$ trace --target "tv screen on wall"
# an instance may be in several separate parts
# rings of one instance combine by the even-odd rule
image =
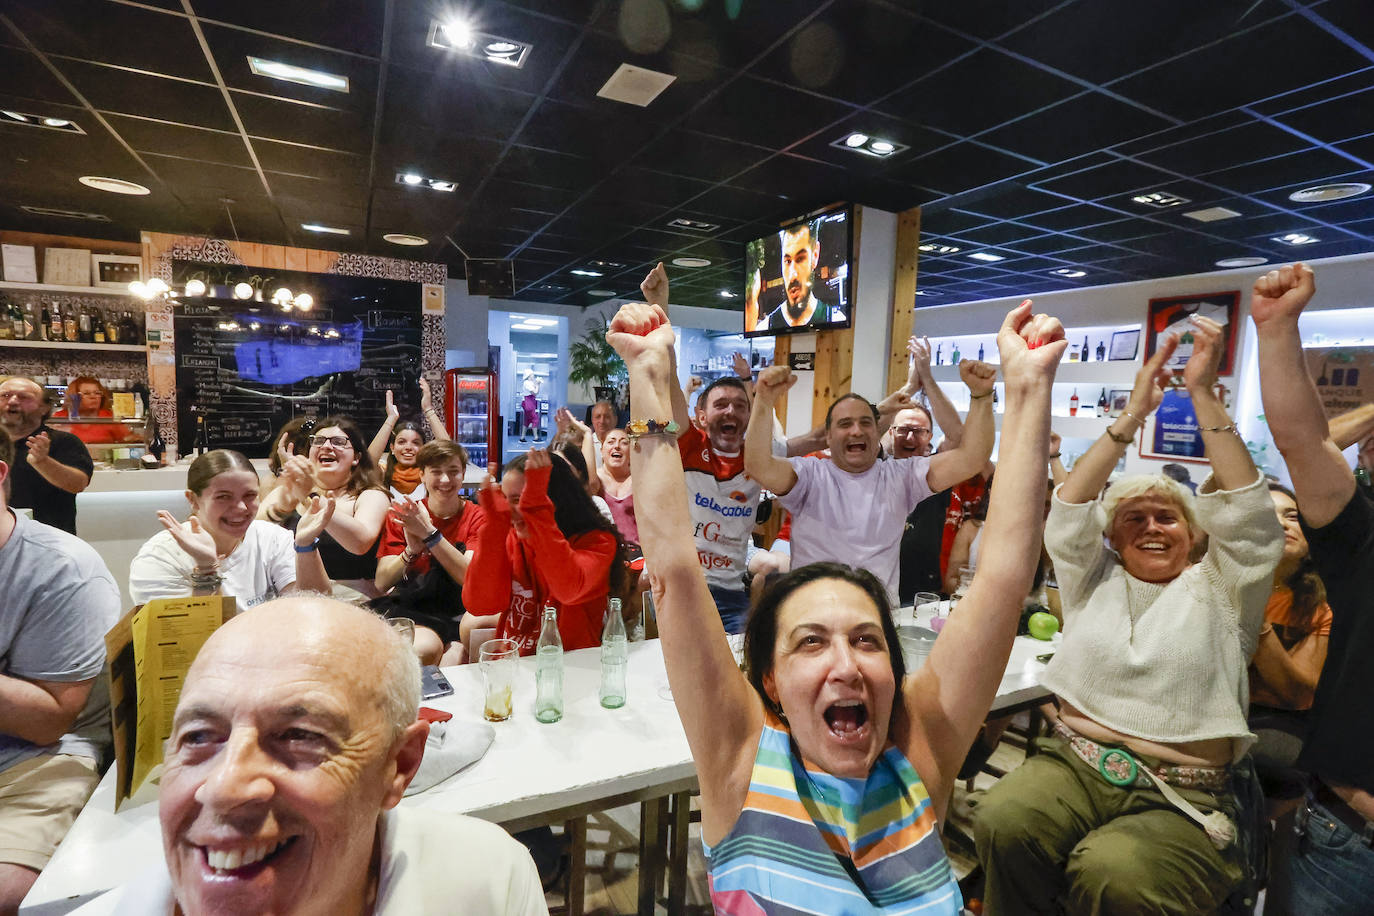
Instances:
[[[745,244],[744,310],[744,336],[764,336],[850,326],[852,313],[852,283],[850,269],[852,249],[852,210],[848,205],[819,213]]]

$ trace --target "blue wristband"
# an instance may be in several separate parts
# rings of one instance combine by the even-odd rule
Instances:
[[[294,549],[296,553],[301,554],[309,553],[317,551],[320,539],[317,537],[308,545],[294,545]]]
[[[442,538],[442,534],[440,530],[436,528],[422,540],[426,549],[432,549]]]

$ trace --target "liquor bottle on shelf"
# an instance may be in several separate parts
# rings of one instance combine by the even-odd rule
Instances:
[[[1072,418],[1077,415],[1079,404],[1079,398],[1075,388],[1070,399],[1069,406],[1069,414]]]
[[[1080,352],[1080,361],[1085,362],[1089,361],[1089,355],[1088,338],[1086,335]]]
[[[624,706],[626,701],[626,673],[628,662],[628,641],[623,619],[620,598],[611,598],[603,630],[601,646],[601,681],[599,691],[599,702],[605,708],[612,709]]]
[[[0,340],[10,340],[14,338],[14,326],[10,311],[11,306],[0,299]]]
[[[139,329],[133,314],[129,310],[125,310],[123,316],[120,320],[120,339],[122,343],[131,344],[140,344]]]
[[[41,340],[42,336],[39,331],[39,326],[41,322],[38,306],[30,300],[23,305],[24,340]]]
[[[1105,388],[1103,388],[1096,406],[1097,410],[1096,414],[1099,418],[1107,416],[1109,409],[1109,403],[1107,397]]]
[[[998,413],[999,399],[998,391],[995,384],[992,391],[993,406],[994,408],[994,413]]]
[[[82,306],[77,321],[79,342],[88,343],[93,342],[93,335],[90,308]]]
[[[106,326],[100,310],[93,310],[92,319],[92,342],[97,343],[107,343]]]
[[[980,362],[984,360],[984,345],[980,342],[978,350],[977,358]]]
[[[196,419],[195,446],[197,458],[211,448],[208,439],[208,432],[203,414],[197,414]]]
[[[43,305],[41,309],[37,340],[45,341],[50,339],[51,317],[50,309],[47,305]]]
[[[127,343],[121,337],[120,331],[119,312],[112,309],[107,319],[104,321],[106,341],[112,344]]]
[[[935,357],[934,364],[938,366],[942,364],[942,357],[941,353],[942,349],[942,343],[937,344],[937,348],[935,353]]]
[[[156,419],[150,415],[152,432],[147,445],[148,452],[158,459],[158,465],[161,465],[166,446],[160,432],[160,428]]]
[[[564,669],[563,646],[557,623],[557,610],[552,606],[546,606],[543,610],[541,629],[536,648],[536,684],[535,717],[539,722],[547,724],[562,720],[564,708],[563,691]]]
[[[80,342],[80,332],[77,311],[77,306],[69,304],[64,311],[63,318],[63,339],[68,342]]]
[[[960,361],[960,351],[957,342],[952,343],[951,365],[958,366]]]
[[[51,319],[48,334],[48,339],[54,341],[63,341],[65,336],[64,332],[62,311],[59,302],[54,300],[51,305]]]
[[[1100,340],[1096,348],[1096,357],[1097,361],[1105,361],[1106,357],[1106,349],[1105,342]]]

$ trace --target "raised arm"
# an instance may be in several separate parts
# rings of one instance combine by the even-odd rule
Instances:
[[[1021,610],[1039,561],[1043,528],[1043,506],[1052,383],[1066,343],[1058,320],[1042,315],[1032,317],[1029,299],[1008,314],[997,337],[1008,398],[997,471],[993,479],[988,516],[983,528],[981,552],[998,562],[980,564],[959,612],[950,618],[925,665],[902,684],[908,729],[896,734],[931,793],[937,812],[943,815],[961,763],[991,705],[1006,667]]]
[[[1049,470],[1054,486],[1058,486],[1066,481],[1069,473],[1062,461],[1062,438],[1051,429],[1049,448]]]
[[[670,687],[700,776],[704,830],[712,843],[719,840],[738,816],[748,783],[747,774],[763,720],[762,704],[741,673],[727,644],[721,619],[709,593],[694,542],[680,455],[672,436],[646,434],[633,441],[631,459],[637,502],[656,508],[640,518],[639,537],[650,567],[664,658]],[[664,312],[656,306],[627,303],[612,320],[607,338],[629,368],[631,400],[636,421],[661,420],[669,407],[672,389],[677,387],[670,356],[674,338]],[[729,785],[728,797],[721,796],[720,787]]]
[[[746,473],[775,494],[783,495],[791,491],[797,480],[796,472],[788,461],[772,454],[773,419],[774,405],[778,397],[795,383],[797,379],[786,366],[774,365],[760,372],[745,438],[744,453]]]
[[[1194,408],[1196,418],[1217,487],[1222,490],[1235,490],[1254,483],[1259,473],[1244,442],[1216,394],[1217,372],[1224,348],[1222,327],[1210,318],[1196,316],[1191,319],[1194,342],[1193,350],[1184,371],[1184,381]]]
[[[927,475],[927,482],[933,492],[939,492],[974,476],[985,467],[997,436],[992,404],[993,389],[997,369],[986,363],[974,360],[962,360],[959,367],[960,375],[970,392],[970,407],[959,446],[947,451],[943,451],[932,457]],[[1022,304],[1029,309],[1029,299]]]
[[[1374,401],[1360,406],[1328,420],[1331,437],[1337,448],[1343,450],[1359,442],[1369,435],[1374,433]]]
[[[374,463],[381,467],[394,428],[399,419],[399,411],[394,402],[394,392],[388,389],[384,394],[385,402],[386,418],[376,434],[368,445],[368,452]]]
[[[1136,433],[1143,427],[1146,417],[1156,409],[1162,401],[1164,389],[1170,384],[1172,372],[1164,367],[1176,348],[1178,341],[1176,336],[1171,335],[1161,342],[1157,350],[1137,373],[1126,409],[1076,462],[1059,491],[1059,496],[1064,502],[1078,504],[1090,502],[1096,499]]]
[[[930,349],[928,339],[912,336],[908,342],[908,351],[912,356],[911,372],[918,378],[912,391],[913,395],[919,390],[925,390],[932,416],[942,435],[941,452],[957,448],[962,442],[964,425],[957,410],[935,380],[930,369]]]
[[[421,392],[421,407],[422,413],[431,426],[432,440],[450,440],[451,436],[439,413],[434,407],[432,393],[427,379],[422,375],[418,382]]]
[[[1251,315],[1256,327],[1263,408],[1271,434],[1287,465],[1302,516],[1313,527],[1323,527],[1335,519],[1354,493],[1355,479],[1332,435],[1303,354],[1298,319],[1315,291],[1315,274],[1302,262],[1264,274],[1255,283],[1251,301]]]
[[[665,323],[669,302],[669,280],[663,263],[659,262],[646,276],[640,287],[647,304],[657,307],[664,317]],[[670,394],[669,414],[681,430],[687,429],[691,424],[691,413],[688,406],[687,397],[677,383],[678,371],[675,348],[669,347],[670,369],[674,380]]]

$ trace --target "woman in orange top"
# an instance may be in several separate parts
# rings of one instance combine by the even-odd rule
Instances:
[[[1306,731],[1306,712],[1312,705],[1315,690],[1326,656],[1333,613],[1325,600],[1325,589],[1310,560],[1308,546],[1300,525],[1297,505],[1291,490],[1271,482],[1269,489],[1285,535],[1283,555],[1274,575],[1274,590],[1265,609],[1265,620],[1249,670],[1251,703],[1248,720],[1259,740],[1251,751],[1267,798],[1275,802],[1299,799],[1303,792],[1303,780],[1295,765]]]
[[[88,376],[74,378],[66,390],[67,409],[56,412],[54,418],[82,419],[113,418],[111,394],[98,379]],[[106,424],[74,423],[66,428],[85,443],[115,443],[139,440],[137,434],[122,424],[114,422]]]

